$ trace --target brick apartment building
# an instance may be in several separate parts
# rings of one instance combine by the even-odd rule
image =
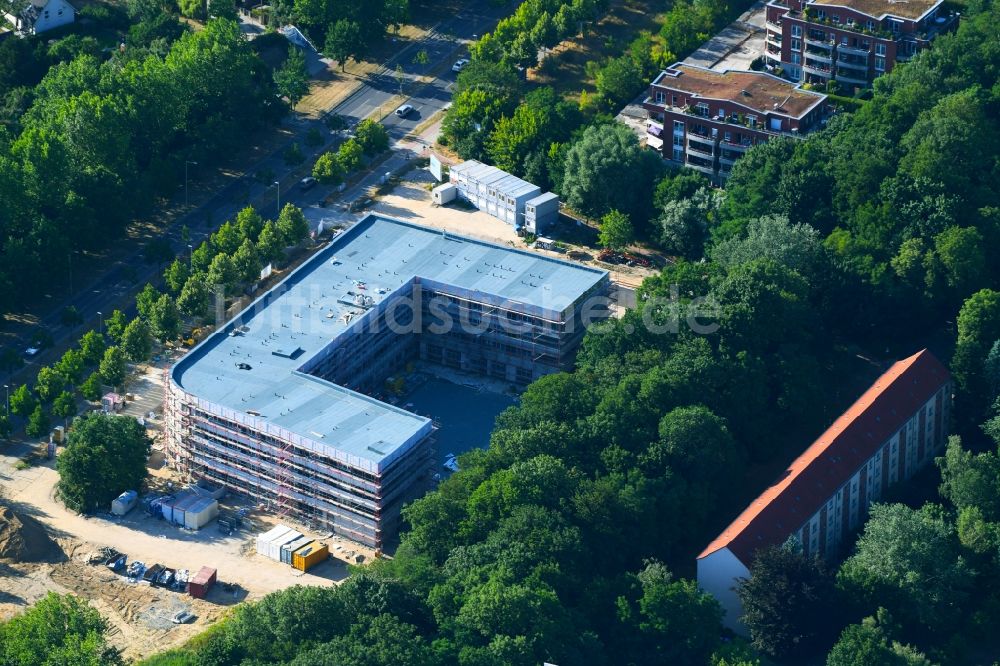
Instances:
[[[958,22],[958,15],[942,10],[943,0],[773,0],[766,7],[765,62],[791,80],[819,84],[834,80],[848,88],[868,87],[876,77],[891,70],[896,63],[908,60],[921,49],[927,48],[937,35],[954,28]]]
[[[949,371],[928,351],[924,350],[893,365],[792,464],[779,479],[746,508],[697,558],[698,585],[717,598],[726,612],[724,623],[740,632],[742,611],[735,587],[740,579],[749,577],[755,550],[796,538],[806,554],[832,558],[840,554],[850,534],[862,527],[870,504],[880,499],[886,488],[907,479],[941,452],[947,439],[951,394]]]
[[[678,63],[660,73],[652,83],[644,105],[649,114],[646,145],[661,152],[664,159],[702,172],[718,183],[725,180],[735,162],[748,148],[777,136],[800,136],[821,126],[827,113],[826,95],[804,90],[798,86],[768,73],[748,71],[715,71],[692,65]]]

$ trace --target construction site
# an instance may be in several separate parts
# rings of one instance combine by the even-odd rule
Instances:
[[[418,360],[522,386],[545,374],[568,368],[587,324],[608,316],[609,275],[606,271],[422,227],[376,215],[368,215],[177,362],[167,379],[165,410],[167,464],[193,480],[206,479],[252,498],[281,517],[287,516],[315,529],[325,529],[379,550],[396,534],[401,504],[425,489],[434,472],[434,422],[384,400],[387,380]]]

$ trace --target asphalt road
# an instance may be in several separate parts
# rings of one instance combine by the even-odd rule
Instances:
[[[415,77],[451,64],[456,58],[465,57],[464,42],[477,38],[481,32],[491,30],[498,20],[512,12],[517,2],[498,8],[487,0],[474,0],[462,11],[437,26],[425,39],[407,46],[366,79],[357,91],[330,111],[355,122],[381,110],[391,139],[397,142],[449,103],[455,75],[448,66],[443,75],[426,84],[416,81]],[[126,260],[116,262],[98,279],[56,307],[38,326],[50,334],[53,344],[34,357],[25,359],[26,366],[5,377],[4,383],[14,385],[32,380],[41,366],[53,364],[84,331],[100,326],[100,320],[117,308],[131,315],[134,311],[134,296],[147,282],[160,285],[164,266],[146,264],[140,250]],[[315,204],[329,194],[329,189],[317,187],[305,193],[296,188],[280,193],[274,185],[265,185],[256,181],[254,174],[269,170],[279,177],[290,170],[283,158],[285,147],[301,140],[309,129],[317,125],[326,130],[320,122],[293,116],[286,121],[296,136],[266,158],[246,169],[246,174],[220,190],[206,202],[174,222],[163,235],[170,240],[175,252],[182,255],[187,249],[181,239],[181,226],[188,226],[192,244],[195,248],[223,222],[234,217],[239,210],[269,190],[275,193],[275,210],[260,210],[264,216],[274,216],[282,204],[293,203],[301,207]],[[403,73],[402,91],[413,93],[405,102],[415,108],[406,118],[395,117],[388,105],[401,89],[397,66]],[[72,305],[84,316],[84,325],[71,328],[61,325],[61,311]],[[425,66],[414,63],[414,56],[422,50],[427,50],[429,61]],[[307,159],[314,158],[319,150],[330,149],[326,146],[313,151],[305,150]],[[30,338],[19,342],[22,349],[30,346]]]

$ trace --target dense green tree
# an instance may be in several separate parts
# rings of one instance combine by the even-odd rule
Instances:
[[[126,358],[120,347],[116,346],[112,346],[107,349],[100,363],[98,371],[103,382],[114,387],[121,387],[124,383],[127,371]]]
[[[146,461],[150,451],[151,441],[138,421],[132,417],[90,413],[76,420],[69,434],[65,450],[56,461],[60,479],[57,486],[60,497],[68,507],[81,512],[89,512],[108,505],[113,499],[126,490],[139,489],[147,474]]]
[[[128,324],[121,339],[120,347],[127,360],[136,363],[147,361],[152,353],[152,341],[149,323],[139,317]]]
[[[211,237],[212,244],[217,252],[221,254],[232,255],[242,242],[243,238],[240,228],[232,221],[225,221]]]
[[[288,55],[281,67],[274,71],[274,79],[278,92],[289,99],[290,105],[294,108],[300,100],[308,94],[309,86],[304,53],[299,47],[290,44],[288,48]]]
[[[92,330],[86,333],[80,340],[79,344],[85,364],[89,366],[96,365],[101,359],[106,348],[106,343],[102,335]],[[124,330],[124,323],[119,330],[120,319],[124,321],[124,314],[119,310],[115,310],[106,322],[107,333],[112,339],[117,341],[120,337]]]
[[[653,225],[656,229],[655,233],[662,247],[672,254],[692,259],[700,259],[712,223],[723,199],[722,194],[705,187],[698,190],[689,198],[667,202],[663,207],[659,217]]]
[[[700,590],[695,582],[688,580],[675,580],[665,566],[658,562],[647,561],[644,568],[635,576],[641,591],[636,603],[630,603],[626,597],[619,597],[617,603],[619,620],[629,628],[629,663],[643,664],[664,663],[689,664],[705,663],[720,642],[722,611],[715,599]]]
[[[13,425],[8,417],[5,413],[0,413],[0,438],[4,439],[8,439],[13,432]]]
[[[366,53],[366,45],[363,39],[361,26],[357,22],[346,19],[339,19],[332,25],[327,33],[324,45],[324,54],[339,63],[343,72],[349,58],[359,63]]]
[[[828,654],[826,662],[827,666],[933,666],[932,662],[912,647],[893,640],[887,634],[885,626],[892,623],[885,609],[879,608],[877,614],[878,620],[874,617],[867,617],[859,624],[850,625],[844,630],[839,639]]]
[[[280,234],[283,241],[286,246],[297,245],[308,237],[310,229],[309,224],[301,210],[292,204],[286,204],[282,210],[276,223],[276,229]]]
[[[510,117],[518,106],[521,88],[519,79],[511,67],[503,64],[474,59],[459,75],[456,82],[452,103],[442,123],[442,137],[463,159],[482,159],[487,156],[486,143],[496,124],[504,117]]]
[[[10,392],[10,411],[19,416],[27,416],[34,411],[37,401],[26,384],[22,384]]]
[[[78,385],[83,380],[83,372],[86,364],[84,352],[78,349],[69,349],[63,355],[53,369],[65,378],[66,382],[72,386]]]
[[[262,229],[264,225],[264,221],[262,217],[253,207],[247,206],[239,211],[235,219],[235,224],[242,240],[248,239],[252,242],[257,242]]]
[[[105,330],[113,342],[118,342],[128,322],[127,318],[121,310],[115,309],[110,316],[105,322]],[[92,332],[92,330],[82,338],[80,344],[89,365],[95,364],[99,361],[105,347],[104,341],[96,337],[90,342],[95,346],[91,347],[84,342]]]
[[[183,316],[192,318],[199,317],[205,317],[210,314],[213,303],[211,290],[204,274],[199,273],[191,276],[185,284],[176,302],[178,310]]]
[[[589,126],[567,152],[563,169],[562,194],[568,205],[585,214],[598,217],[615,208],[628,215],[638,227],[643,226],[636,222],[648,219],[652,200],[651,191],[659,170],[659,161],[654,154],[641,148],[634,133],[622,124]]]
[[[813,228],[804,224],[791,225],[784,216],[765,216],[749,220],[743,234],[722,240],[712,248],[711,257],[713,261],[727,267],[749,262],[761,258],[770,259],[814,281],[819,278],[824,267],[824,251],[818,232]]]
[[[947,521],[938,507],[927,505],[916,511],[900,504],[873,506],[863,532],[856,545],[856,552],[844,562],[838,574],[838,584],[853,598],[862,600],[873,608],[878,604],[885,605],[908,629],[940,633],[948,633],[960,619],[954,612],[968,597],[972,573],[960,550],[954,526]]]
[[[945,456],[935,459],[941,470],[941,479],[940,494],[959,510],[975,507],[981,511],[987,520],[1000,523],[1000,457],[994,451],[975,454],[963,448],[960,438],[953,436],[949,438]]]
[[[833,577],[822,558],[805,556],[797,545],[789,544],[758,549],[750,569],[752,576],[741,581],[737,587],[743,610],[742,620],[749,631],[754,647],[770,656],[781,659],[809,654],[830,637],[830,630],[836,626],[836,603]]]
[[[644,76],[641,69],[628,54],[610,60],[596,72],[594,84],[597,90],[611,106],[616,108],[632,100],[645,84]]]
[[[63,391],[53,402],[52,410],[53,414],[65,420],[69,419],[76,415],[78,411],[77,407],[76,400],[73,394],[67,391]]]
[[[354,131],[355,139],[361,146],[365,155],[374,155],[379,154],[387,150],[389,146],[389,136],[387,131],[383,125],[373,119],[368,118],[363,120],[357,124]]]
[[[136,305],[139,315],[143,318],[149,320],[151,311],[162,294],[148,282],[136,297]],[[121,332],[124,333],[124,325]]]
[[[599,242],[602,247],[618,250],[622,250],[631,244],[634,240],[635,233],[628,216],[616,210],[612,210],[601,218]]]
[[[150,333],[162,342],[166,342],[177,337],[180,333],[181,327],[180,315],[175,302],[169,295],[163,293],[152,309],[148,320]],[[123,346],[126,338],[123,335]]]
[[[230,255],[220,253],[214,257],[208,269],[205,279],[206,282],[211,288],[218,289],[226,293],[232,293],[238,281],[238,277],[235,265]]]
[[[25,433],[30,437],[37,438],[41,438],[49,433],[50,425],[50,420],[48,414],[43,408],[42,404],[38,404],[29,416],[25,429]]]
[[[49,403],[68,386],[66,377],[56,370],[47,366],[40,368],[37,376],[35,386],[35,390],[42,402]]]
[[[13,666],[63,666],[69,664],[80,666],[122,666],[125,662],[119,651],[107,642],[106,637],[110,627],[104,618],[84,601],[72,595],[63,596],[50,592],[23,612],[0,625],[0,652],[4,657],[4,663]]]
[[[255,245],[250,239],[246,239],[233,255],[233,263],[238,277],[241,282],[248,283],[255,283],[260,279],[260,275],[262,264]]]
[[[342,182],[345,174],[344,170],[336,154],[332,152],[323,152],[316,160],[313,166],[312,172],[312,176],[322,183],[332,185],[336,185]]]
[[[100,400],[103,388],[102,383],[102,378],[99,371],[95,371],[81,384],[80,389],[81,395],[87,400],[93,402]]]
[[[353,139],[352,138],[340,145],[336,154],[337,159],[346,175],[356,171],[362,166],[364,153],[361,144],[357,141]]]
[[[190,274],[190,269],[188,263],[177,257],[166,270],[164,274],[164,279],[169,289],[170,293],[174,295],[178,294],[187,280]]]

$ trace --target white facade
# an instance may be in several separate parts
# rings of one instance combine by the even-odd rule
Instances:
[[[25,34],[37,34],[75,22],[76,9],[65,0],[29,0],[21,5],[21,9],[17,13],[4,11],[4,17],[14,26],[16,30]]]
[[[736,591],[736,586],[741,579],[749,578],[750,573],[747,567],[727,548],[722,548],[697,561],[697,580],[702,590],[712,595],[720,604],[724,612],[723,621],[724,626],[738,633],[744,633],[745,629],[741,621],[742,607]]]
[[[524,225],[527,232],[538,235],[543,234],[558,220],[559,210],[559,198],[553,193],[549,192],[528,200],[525,204]]]
[[[484,164],[475,160],[469,160],[451,168],[449,174],[450,182],[458,188],[458,195],[479,209],[518,229],[524,226],[525,203],[541,194],[540,188],[495,167]]]

